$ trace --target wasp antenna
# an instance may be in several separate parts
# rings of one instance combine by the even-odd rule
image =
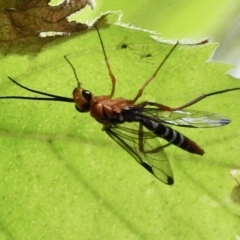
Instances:
[[[53,94],[48,93],[36,90],[29,88],[19,83],[15,80],[12,78],[8,76],[9,80],[10,80],[15,84],[21,88],[22,88],[30,92],[36,93],[40,95],[46,96],[49,98],[43,97],[34,97],[16,96],[0,96],[0,99],[17,99],[34,100],[54,101],[65,102],[73,102],[75,101],[71,98],[60,96]]]
[[[75,78],[77,82],[77,86],[79,89],[80,85],[81,85],[79,80],[75,69],[73,65],[67,57],[66,54],[64,57],[65,59],[68,63],[72,69],[74,73]]]
[[[115,91],[116,79],[111,69],[105,49],[100,33],[98,27],[95,25],[93,25],[95,28],[97,32],[100,42],[101,46],[104,56],[105,61],[108,71],[110,78],[111,78],[112,86],[111,92],[109,96],[110,98],[114,95]]]

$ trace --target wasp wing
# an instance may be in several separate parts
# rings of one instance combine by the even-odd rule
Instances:
[[[161,146],[159,139],[156,135],[148,130],[139,123],[126,123],[122,124],[105,128],[106,133],[116,142],[123,148],[142,166],[151,173],[157,178],[164,183],[170,185],[174,183],[173,175],[170,164],[168,160],[167,156],[163,149],[170,144],[168,144]],[[124,126],[129,125],[129,128]]]
[[[164,111],[158,108],[143,108],[138,110],[141,114],[158,119],[163,123],[180,126],[182,127],[203,128],[207,128],[218,127],[223,126],[230,123],[231,121],[225,117],[218,114],[213,113],[209,112],[186,109],[185,109],[174,111]]]

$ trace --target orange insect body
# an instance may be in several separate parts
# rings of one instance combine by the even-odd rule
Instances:
[[[90,112],[91,116],[100,123],[101,123],[105,126],[108,126],[113,124],[113,122],[108,120],[111,119],[118,119],[123,121],[122,117],[122,111],[129,108],[131,104],[131,101],[122,98],[118,98],[113,100],[108,97],[110,96],[103,96],[101,97],[97,97],[93,100],[93,104],[91,109]]]
[[[132,104],[132,100],[127,100],[123,98],[111,99],[111,97],[106,95],[107,96],[102,96],[94,97],[90,92],[79,87],[74,89],[73,94],[73,99],[75,103],[76,109],[81,112],[90,112],[91,116],[100,123],[104,125],[105,126],[111,125],[113,123],[108,121],[111,119],[120,118],[122,110],[125,109],[129,108]],[[88,92],[90,97],[88,100],[83,97],[83,92]]]

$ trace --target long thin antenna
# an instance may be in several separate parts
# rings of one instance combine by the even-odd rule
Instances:
[[[65,59],[68,63],[72,69],[74,73],[75,78],[77,82],[77,87],[80,88],[80,84],[81,85],[77,75],[76,70],[73,65],[67,57],[66,54],[64,57]]]
[[[68,102],[73,102],[75,101],[71,98],[60,96],[44,92],[43,92],[29,88],[23,85],[22,85],[10,77],[8,77],[13,83],[26,90],[30,92],[36,93],[44,96],[48,96],[49,98],[32,97],[18,96],[1,96],[0,99],[17,99],[34,100],[38,100],[51,101]]]

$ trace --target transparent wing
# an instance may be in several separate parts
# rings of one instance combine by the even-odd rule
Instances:
[[[138,123],[126,123],[119,125],[110,127],[105,129],[106,133],[116,142],[123,148],[142,166],[151,173],[157,178],[164,183],[170,185],[174,183],[173,175],[170,164],[168,160],[167,156],[163,149],[170,144],[168,144],[161,146],[159,138],[154,134],[149,131],[140,124]]]
[[[180,126],[183,127],[204,128],[218,127],[223,126],[230,123],[231,121],[225,117],[218,114],[208,112],[185,109],[180,110],[171,112],[169,111],[163,111],[157,108],[142,108],[144,109],[140,109],[140,112],[145,115],[160,119],[163,123]]]

